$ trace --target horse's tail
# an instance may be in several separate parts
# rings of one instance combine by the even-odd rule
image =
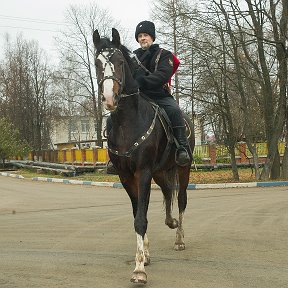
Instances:
[[[176,165],[172,170],[174,171],[171,174],[172,188],[173,186],[172,195],[172,205],[174,202],[175,198],[177,198],[179,189],[178,190],[179,182],[178,168]]]

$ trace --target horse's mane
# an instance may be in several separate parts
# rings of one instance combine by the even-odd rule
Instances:
[[[132,53],[128,48],[121,44],[120,49],[123,54],[123,55],[127,62],[129,67],[130,67],[130,70],[133,71],[135,70],[135,61],[134,63],[131,57],[131,53]]]

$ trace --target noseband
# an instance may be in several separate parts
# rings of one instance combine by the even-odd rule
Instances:
[[[106,60],[105,65],[103,68],[102,74],[102,78],[98,79],[97,77],[97,81],[99,86],[103,85],[103,82],[108,79],[111,79],[115,81],[119,84],[120,88],[118,94],[120,96],[122,92],[124,87],[123,86],[125,82],[125,76],[124,65],[122,65],[121,70],[121,74],[122,79],[117,78],[115,75],[115,71],[112,63],[110,59],[111,59],[113,55],[117,52],[119,52],[123,58],[124,58],[123,54],[121,50],[116,48],[105,48],[101,50],[96,54],[96,58],[97,60],[100,54],[105,60]],[[105,77],[104,72],[107,64],[108,65],[109,65],[113,75],[106,76]],[[107,56],[106,54],[105,56],[104,52],[108,52]]]

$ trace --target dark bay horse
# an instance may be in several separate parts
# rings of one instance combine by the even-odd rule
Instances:
[[[174,250],[185,250],[183,223],[183,217],[187,202],[187,186],[189,181],[190,165],[183,167],[178,166],[175,162],[175,153],[176,147],[169,139],[167,132],[162,124],[163,120],[159,115],[159,107],[150,103],[139,91],[136,83],[133,78],[133,72],[135,68],[135,61],[133,61],[133,54],[124,46],[120,42],[120,37],[118,31],[112,28],[112,42],[107,38],[101,38],[97,29],[93,34],[93,40],[96,50],[96,64],[98,88],[102,96],[102,100],[106,109],[111,111],[112,129],[108,136],[108,147],[110,159],[118,171],[120,180],[131,200],[134,218],[134,224],[137,242],[136,256],[135,260],[136,264],[131,280],[135,283],[147,283],[147,276],[144,266],[150,264],[150,258],[148,249],[147,226],[147,213],[149,202],[152,178],[160,186],[163,193],[166,210],[165,224],[172,229],[177,228]],[[172,205],[174,197],[178,197],[179,219],[172,218]],[[194,134],[190,137],[191,155],[194,148]]]

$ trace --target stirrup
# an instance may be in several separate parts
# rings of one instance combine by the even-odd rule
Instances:
[[[109,160],[106,167],[106,173],[109,174],[118,175],[118,172],[116,168],[110,160]]]
[[[182,146],[181,146],[177,148],[175,152],[175,161],[178,166],[183,166],[181,167],[188,166],[190,163],[191,159],[189,154],[186,148]],[[180,154],[182,154],[181,157],[183,159],[180,159]]]

